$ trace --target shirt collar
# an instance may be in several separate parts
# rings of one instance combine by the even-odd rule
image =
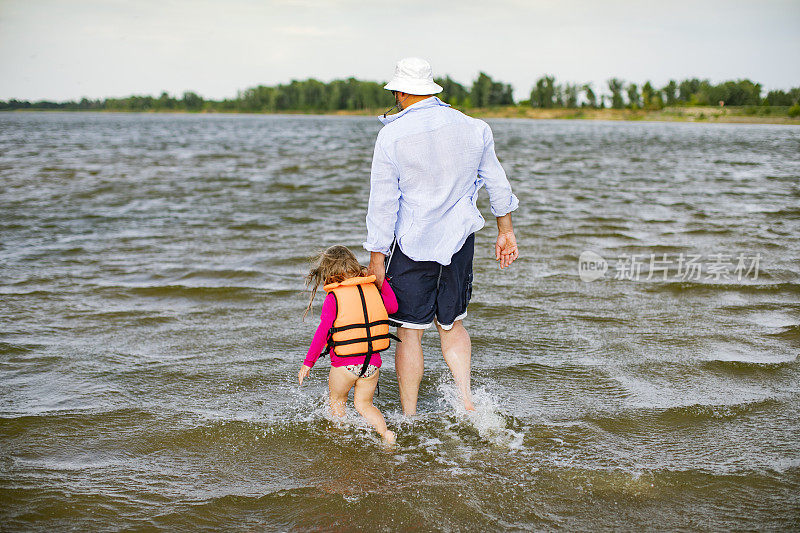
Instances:
[[[405,108],[401,111],[395,114],[384,117],[381,113],[377,118],[385,125],[397,119],[407,113],[412,111],[431,107],[442,106],[450,107],[450,104],[445,103],[436,96],[432,96],[415,103]]]

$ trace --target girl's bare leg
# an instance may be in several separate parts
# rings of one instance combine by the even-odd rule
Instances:
[[[358,378],[344,368],[331,366],[329,376],[329,388],[330,406],[333,416],[340,417],[345,416],[345,407],[349,391],[353,386]]]
[[[388,430],[383,415],[373,404],[373,397],[378,381],[380,371],[378,369],[373,375],[368,378],[361,378],[356,381],[355,385],[354,400],[355,406],[358,412],[371,423],[387,444],[395,442],[395,434]]]

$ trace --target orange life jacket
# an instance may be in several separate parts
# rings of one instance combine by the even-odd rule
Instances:
[[[378,289],[374,282],[376,278],[373,274],[365,277],[352,277],[341,282],[328,284],[323,287],[326,293],[333,293],[337,308],[337,314],[333,324],[329,331],[326,353],[333,349],[338,357],[357,357],[366,356],[362,367],[361,376],[366,371],[372,354],[389,348],[391,339],[400,340],[389,332],[388,314]]]

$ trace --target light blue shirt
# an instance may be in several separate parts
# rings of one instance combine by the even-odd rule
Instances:
[[[479,189],[485,184],[489,194],[492,214],[498,218],[518,208],[519,201],[512,191],[504,170],[496,156],[492,131],[486,122],[467,116],[433,95],[407,107],[399,113],[379,118],[384,125],[377,137],[372,163],[370,195],[366,219],[367,239],[363,244],[365,249],[388,255],[395,236],[402,252],[414,261],[434,261],[447,266],[470,234],[484,227],[485,221],[476,205]]]

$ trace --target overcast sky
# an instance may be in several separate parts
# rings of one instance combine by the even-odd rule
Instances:
[[[650,80],[660,86],[671,78],[700,77],[718,81],[748,77],[763,84],[765,89],[800,87],[800,0],[721,1],[531,0],[392,0],[0,0],[0,99],[59,100],[145,94],[157,96],[163,90],[179,95],[188,89],[212,99],[235,96],[237,91],[260,84],[269,85],[313,77],[324,81],[351,76],[378,81],[388,80],[399,57],[420,56],[431,61],[436,76],[448,75],[468,86],[482,69],[497,80],[513,84],[516,99],[527,98],[536,79],[544,73],[554,74],[559,81],[592,82],[605,90],[605,80],[613,76],[640,83]]]

